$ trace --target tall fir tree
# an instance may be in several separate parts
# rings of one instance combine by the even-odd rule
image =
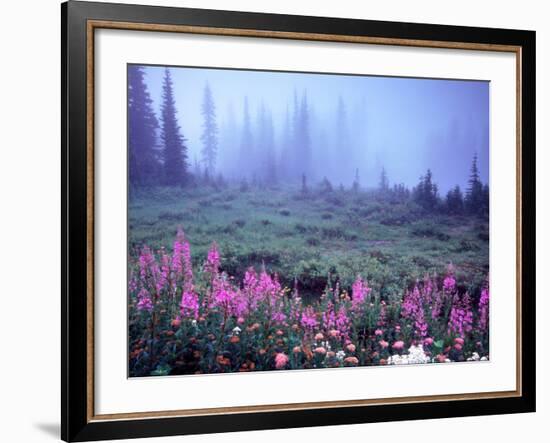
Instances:
[[[234,178],[240,174],[241,166],[241,162],[239,156],[239,129],[237,123],[235,110],[232,101],[227,106],[226,115],[224,122],[220,130],[219,141],[219,150],[217,158],[218,170],[223,166],[225,173]]]
[[[382,167],[379,184],[379,191],[383,192],[387,192],[389,189],[389,182],[386,171],[384,167]]]
[[[128,134],[129,140],[129,181],[132,186],[142,186],[155,184],[158,179],[160,166],[157,150],[157,138],[158,122],[152,107],[152,101],[145,80],[145,72],[143,67],[131,65],[128,69]]]
[[[297,91],[295,88],[293,98],[293,105],[291,127],[291,141],[288,150],[288,156],[286,159],[286,165],[285,170],[288,171],[288,179],[292,181],[299,180],[301,176],[304,172],[301,166],[300,145],[301,129],[300,124],[301,118],[300,105]]]
[[[299,162],[298,164],[302,173],[311,178],[312,178],[312,158],[310,134],[310,107],[308,103],[307,92],[304,91],[300,104],[298,120],[298,133],[296,138]]]
[[[278,169],[280,178],[284,178],[286,180],[292,179],[290,168],[290,163],[292,159],[293,155],[292,128],[289,107],[287,103],[284,122],[282,128],[280,151],[280,156],[278,164]]]
[[[448,213],[452,215],[461,215],[464,211],[464,206],[463,195],[458,184],[453,189],[449,190],[446,197],[446,208]]]
[[[342,97],[339,96],[336,109],[336,114],[335,143],[332,155],[334,164],[338,166],[337,172],[341,178],[349,177],[353,170],[352,168],[356,165],[351,147],[349,131],[347,110],[346,105]]]
[[[477,154],[474,154],[470,171],[470,176],[465,201],[467,211],[471,214],[481,214],[483,211],[484,202],[483,189],[483,185],[480,179],[478,166],[477,163]]]
[[[359,169],[357,168],[356,167],[354,180],[352,184],[352,189],[355,193],[359,192],[360,188],[360,184]]]
[[[203,131],[201,136],[201,140],[203,144],[202,153],[202,160],[205,166],[209,171],[210,175],[214,177],[218,148],[218,128],[216,118],[216,109],[211,90],[208,82],[205,86],[203,94],[202,112],[203,120]]]
[[[265,179],[268,185],[276,185],[278,178],[276,156],[276,150],[275,143],[273,119],[271,111],[267,109],[265,116],[265,136],[264,145],[265,167]]]
[[[242,171],[251,172],[252,168],[254,165],[251,160],[254,156],[254,143],[252,131],[248,97],[245,97],[243,105],[243,118],[240,151],[240,156],[242,163],[241,165]],[[247,178],[244,174],[242,178]]]
[[[438,195],[438,189],[437,185],[433,182],[432,177],[433,179],[432,173],[430,169],[428,169],[425,176],[420,177],[419,183],[413,192],[413,197],[417,204],[418,204],[427,211],[432,211],[436,209],[439,200]]]
[[[174,96],[172,79],[170,70],[166,67],[163,81],[161,115],[162,119],[161,130],[161,137],[163,145],[163,157],[164,183],[171,186],[178,185],[183,185],[187,182],[188,178],[187,148],[185,144],[185,140],[181,133],[180,127],[177,120],[177,113]]]

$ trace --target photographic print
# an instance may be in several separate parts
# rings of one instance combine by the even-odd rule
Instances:
[[[128,150],[128,363],[130,377],[158,376],[415,364],[447,364],[489,361],[489,82],[484,81],[168,66],[129,64],[127,70]]]

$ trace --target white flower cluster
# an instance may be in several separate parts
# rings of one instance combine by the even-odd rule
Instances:
[[[336,353],[336,357],[339,361],[343,361],[345,357],[346,353],[344,352],[346,351],[340,350]]]
[[[488,357],[484,356],[482,357],[481,358],[477,352],[473,352],[472,356],[468,358],[467,357],[467,361],[487,361],[488,359]]]
[[[235,335],[239,335],[239,333],[243,330],[238,326],[236,326],[232,331]]]
[[[388,364],[402,365],[403,364],[419,364],[428,363],[430,360],[428,356],[424,352],[422,345],[415,346],[413,344],[408,350],[408,354],[400,355],[396,354],[391,356],[388,360]]]

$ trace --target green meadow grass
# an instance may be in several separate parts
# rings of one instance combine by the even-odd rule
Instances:
[[[367,279],[372,287],[385,297],[401,296],[403,290],[428,273],[444,274],[449,262],[454,265],[458,283],[473,293],[477,293],[488,273],[489,262],[488,219],[473,217],[425,214],[413,202],[397,203],[383,199],[375,192],[334,191],[330,192],[312,191],[304,195],[296,188],[243,190],[236,186],[222,189],[203,187],[189,189],[171,188],[155,188],[134,193],[130,199],[128,215],[129,248],[131,257],[145,244],[155,250],[164,247],[171,250],[177,228],[181,227],[190,243],[194,265],[200,267],[213,240],[220,246],[223,270],[239,280],[250,265],[258,268],[264,265],[269,272],[277,273],[282,284],[292,287],[296,281],[301,293],[306,296],[321,293],[329,281],[339,281],[342,287],[349,288],[358,274]]]

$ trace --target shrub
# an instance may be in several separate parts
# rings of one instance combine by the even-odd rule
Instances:
[[[237,219],[239,220],[235,220],[233,223],[240,228],[242,228],[246,225],[246,221],[242,219]]]

